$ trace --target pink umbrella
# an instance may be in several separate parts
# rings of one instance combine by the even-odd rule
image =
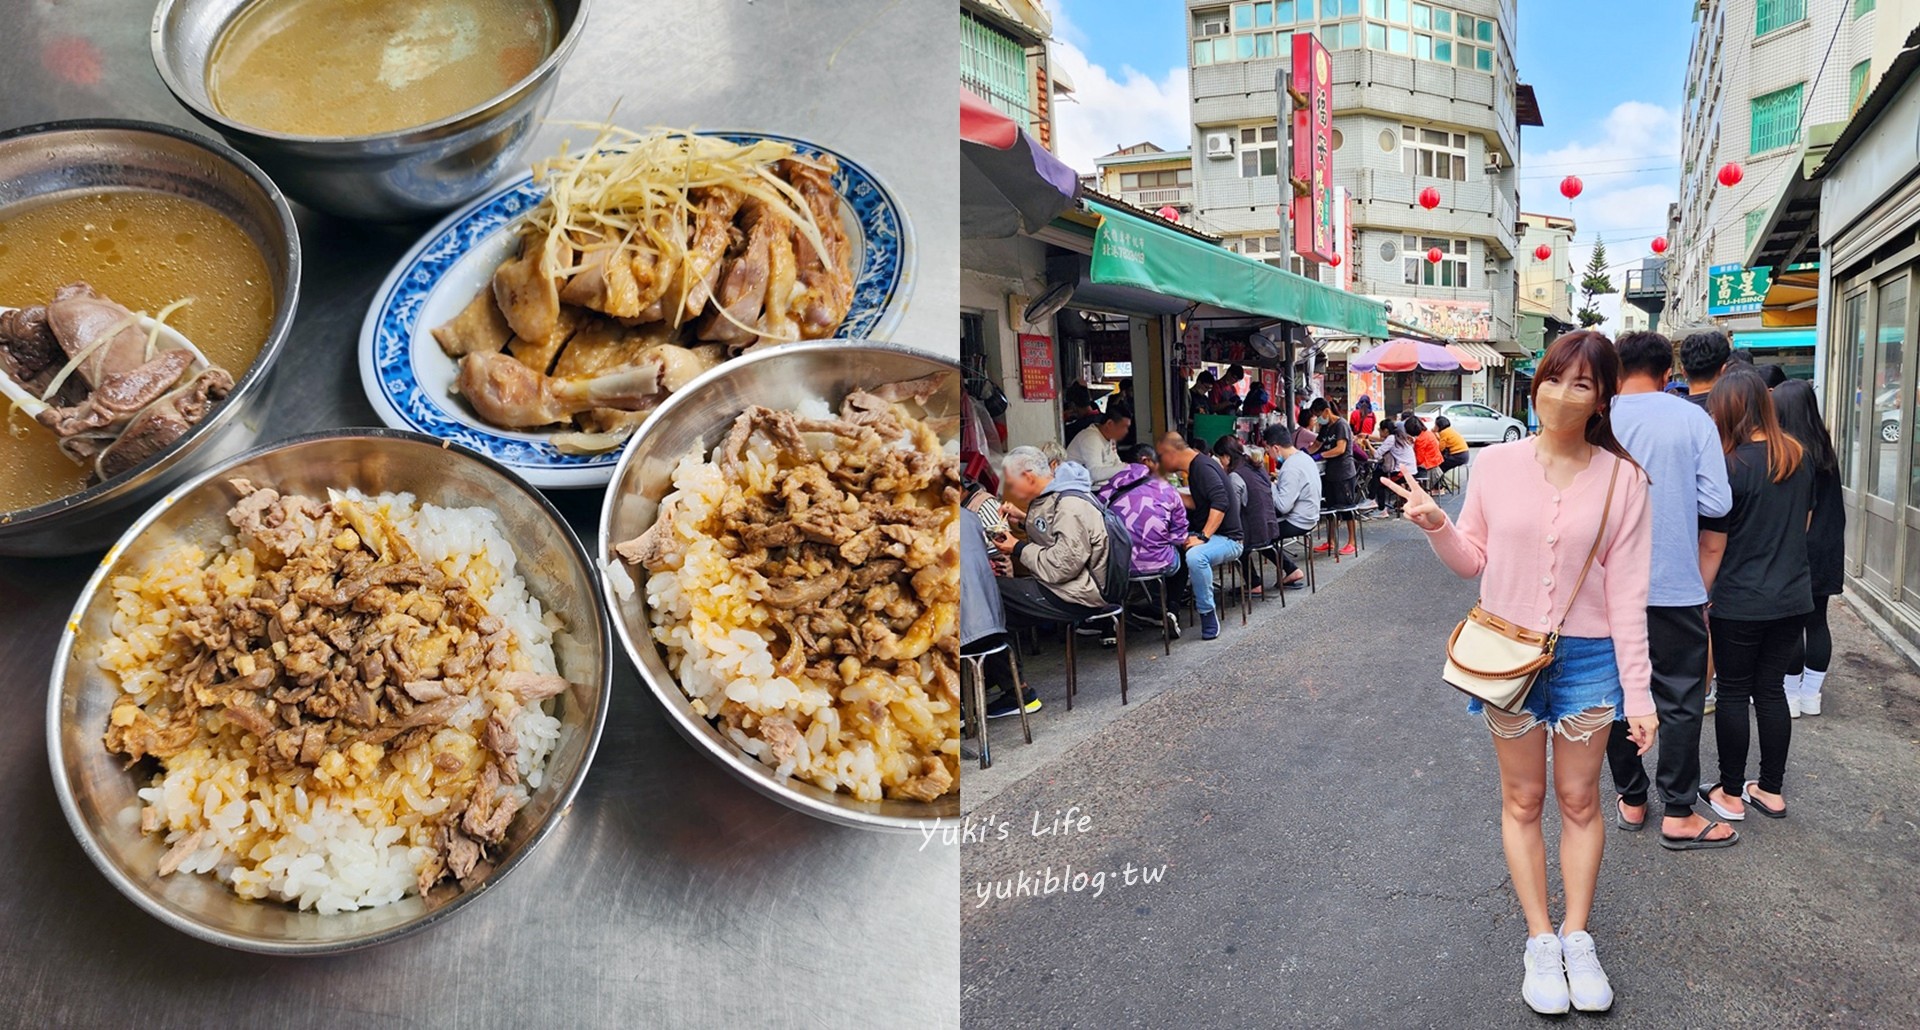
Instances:
[[[1463,349],[1453,344],[1448,344],[1444,347],[1449,353],[1454,355],[1460,363],[1461,371],[1474,372],[1481,370],[1482,364],[1480,360],[1474,357]]]
[[[1407,372],[1416,370],[1435,371],[1455,371],[1461,369],[1463,364],[1461,358],[1444,346],[1406,338],[1397,338],[1381,343],[1348,363],[1350,369],[1362,372]]]

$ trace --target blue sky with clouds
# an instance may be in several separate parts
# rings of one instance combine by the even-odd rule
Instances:
[[[1570,208],[1580,231],[1572,257],[1583,265],[1596,233],[1607,240],[1609,264],[1619,269],[1639,264],[1652,237],[1662,232],[1666,206],[1677,195],[1680,109],[1691,30],[1688,4],[1672,0],[1519,0],[1517,55],[1520,80],[1534,86],[1546,125],[1524,130],[1521,207],[1526,210],[1565,215],[1569,206],[1556,189],[1563,175],[1580,174],[1586,188]],[[1055,20],[1055,52],[1078,89],[1075,101],[1057,108],[1061,156],[1078,169],[1091,170],[1093,157],[1144,139],[1175,150],[1188,145],[1184,5],[1177,0],[1046,0]]]

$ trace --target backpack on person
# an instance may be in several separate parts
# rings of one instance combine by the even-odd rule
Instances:
[[[1127,596],[1131,564],[1132,547],[1130,535],[1125,523],[1117,513],[1090,493],[1080,490],[1059,490],[1060,495],[1080,498],[1095,507],[1099,513],[1106,531],[1108,546],[1104,579],[1100,592],[1103,600],[1109,604],[1123,604]]]

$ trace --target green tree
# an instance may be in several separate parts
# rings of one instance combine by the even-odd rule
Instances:
[[[1618,292],[1608,273],[1604,243],[1598,237],[1582,276],[1580,287],[1584,302],[1576,315],[1582,328],[1589,328],[1605,321],[1605,317],[1595,304],[1595,297]]]

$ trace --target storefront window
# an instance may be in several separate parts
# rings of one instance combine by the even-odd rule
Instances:
[[[1879,344],[1879,365],[1875,380],[1874,427],[1870,473],[1870,490],[1874,497],[1893,502],[1897,489],[1897,465],[1900,449],[1903,389],[1901,379],[1909,282],[1905,275],[1879,287],[1877,336]]]
[[[1837,396],[1850,398],[1851,402],[1844,410],[1831,413],[1840,435],[1841,480],[1844,484],[1857,491],[1862,486],[1854,477],[1860,466],[1861,437],[1858,418],[1864,401],[1861,395],[1861,377],[1865,366],[1868,338],[1866,327],[1866,293],[1862,290],[1845,301],[1844,334],[1842,346],[1846,348],[1847,363],[1842,391]]]

